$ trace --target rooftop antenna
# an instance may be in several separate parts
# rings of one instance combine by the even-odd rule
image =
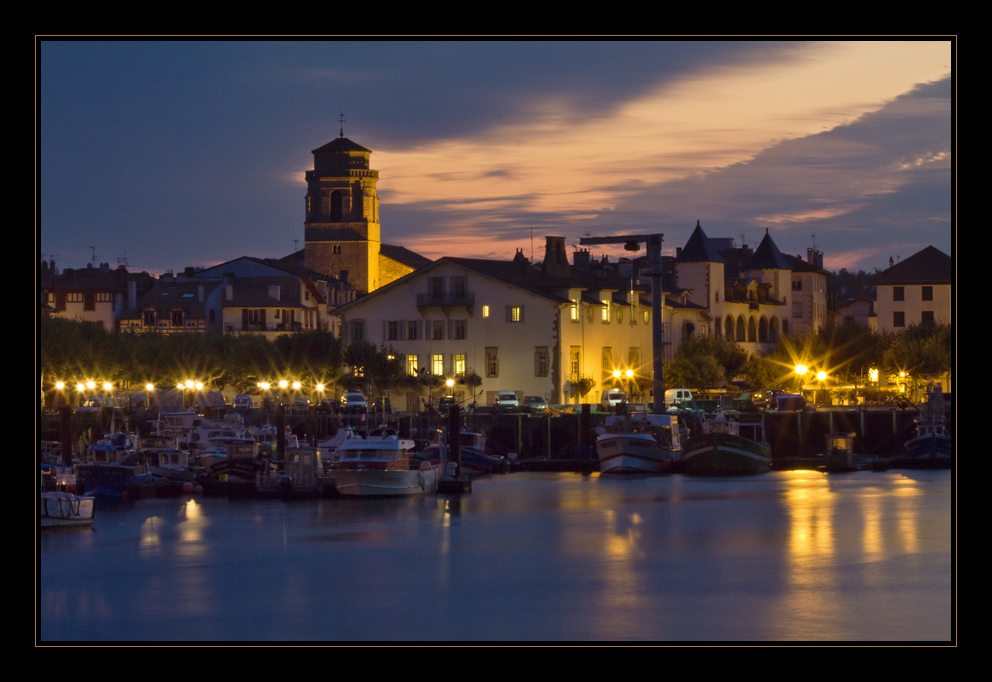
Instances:
[[[292,240],[294,243],[294,254],[298,249],[298,239],[292,239]]]
[[[815,234],[812,234],[811,237],[813,241],[813,248],[816,249],[815,236]]]
[[[340,121],[340,137],[342,138],[344,137],[343,132],[343,123],[345,119],[344,120],[343,112],[342,112],[339,117]]]
[[[95,247],[91,245],[91,262],[95,267]]]
[[[117,258],[118,266],[124,266],[125,268],[128,266],[128,262],[126,252],[125,250],[123,257],[119,257]]]

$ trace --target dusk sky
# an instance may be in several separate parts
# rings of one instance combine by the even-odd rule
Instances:
[[[312,151],[339,135],[341,113],[345,137],[373,151],[370,165],[378,171],[382,239],[434,259],[445,255],[511,259],[518,248],[541,259],[545,235],[565,236],[570,247],[582,237],[663,232],[666,255],[684,245],[698,219],[709,237],[734,237],[756,247],[767,228],[782,252],[801,255],[816,242],[827,269],[874,270],[931,245],[952,256],[953,45],[952,41],[626,41],[422,42],[398,41],[41,41],[38,65],[38,254],[64,268],[104,262],[154,274],[216,264],[242,256],[282,257],[303,246],[305,171],[313,167]]]

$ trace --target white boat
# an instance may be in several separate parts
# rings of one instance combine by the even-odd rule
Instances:
[[[95,498],[91,495],[78,496],[68,490],[74,483],[74,475],[70,469],[65,467],[51,467],[55,470],[55,490],[45,490],[43,481],[39,499],[39,523],[41,528],[69,527],[88,526],[92,525],[95,513]]]
[[[343,496],[365,497],[380,496],[404,496],[436,492],[439,471],[436,464],[413,456],[414,440],[399,438],[395,430],[383,428],[371,432],[367,437],[356,434],[349,436],[338,449],[339,460],[333,472],[334,483],[338,493]]]
[[[670,473],[681,459],[682,452],[677,415],[637,413],[606,417],[605,426],[597,428],[596,452],[601,473],[647,473],[651,474]]]

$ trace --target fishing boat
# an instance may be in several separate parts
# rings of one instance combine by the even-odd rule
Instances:
[[[109,434],[86,448],[81,462],[75,465],[78,487],[84,492],[98,497],[117,498],[124,497],[128,488],[136,483],[139,476],[147,476],[146,469],[140,461],[139,439],[136,434],[120,431]]]
[[[928,399],[915,422],[914,436],[904,443],[905,456],[889,459],[890,468],[919,469],[951,469],[953,460],[953,440],[946,427],[944,416],[944,400],[940,387],[931,385],[928,389]]]
[[[716,418],[702,422],[702,432],[689,437],[686,443],[682,465],[684,473],[694,475],[735,475],[765,473],[771,469],[771,452],[764,435],[764,423],[726,420],[720,412]]]
[[[438,464],[413,456],[414,440],[400,438],[394,429],[382,428],[371,431],[366,438],[356,432],[344,440],[338,450],[339,460],[333,472],[333,478],[338,494],[351,497],[402,496],[437,492]]]
[[[635,413],[607,417],[605,425],[599,428],[595,447],[601,473],[643,473],[654,474],[671,473],[681,458],[682,450],[677,416],[669,414]]]
[[[307,447],[286,447],[283,460],[262,462],[256,477],[256,494],[260,497],[277,497],[283,499],[300,499],[326,496],[333,488],[333,482],[325,477],[319,448]]]

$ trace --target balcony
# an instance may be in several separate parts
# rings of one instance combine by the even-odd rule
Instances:
[[[417,307],[422,314],[426,308],[435,307],[441,308],[446,317],[449,313],[450,308],[455,307],[463,307],[467,309],[469,316],[472,316],[474,305],[474,293],[452,294],[454,293],[442,294],[424,293],[417,295]]]

